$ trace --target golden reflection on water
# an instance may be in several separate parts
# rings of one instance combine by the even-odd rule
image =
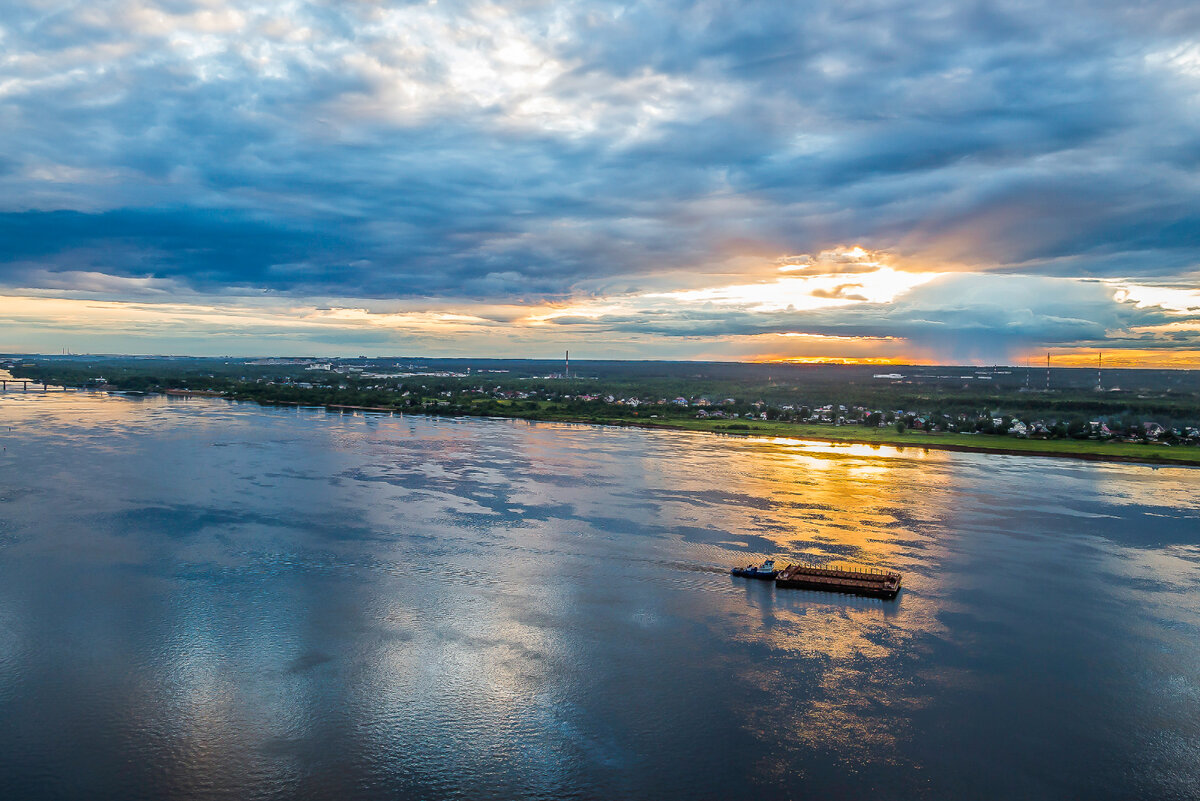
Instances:
[[[801,679],[777,669],[757,668],[740,678],[788,706],[744,721],[745,729],[768,744],[784,746],[787,751],[834,750],[847,759],[886,761],[909,732],[909,715],[933,699],[911,680],[912,663],[900,664],[897,660],[915,650],[926,637],[946,632],[936,618],[939,607],[934,599],[903,593],[899,601],[884,601],[764,587],[763,594],[772,595],[770,615],[765,617],[731,599],[726,611],[740,619],[734,639],[747,645],[768,644],[771,654],[761,665],[787,665],[797,658],[816,671]]]
[[[936,522],[944,506],[943,494],[952,490],[953,479],[948,471],[929,468],[946,465],[947,455],[871,446],[842,446],[779,438],[738,441],[720,440],[702,450],[703,465],[686,456],[662,461],[661,487],[684,487],[698,493],[716,489],[731,495],[717,515],[702,521],[734,533],[748,534],[770,543],[763,553],[784,562],[800,560],[901,568],[915,544],[928,545],[927,525]],[[685,509],[669,510],[683,517]]]
[[[840,456],[861,457],[902,458],[908,459],[919,458],[928,458],[934,452],[930,449],[913,447],[909,448],[888,445],[857,443],[838,443],[825,441],[778,437],[749,437],[748,442],[763,442],[807,452],[834,454]]]
[[[940,558],[938,532],[944,510],[954,502],[955,484],[946,453],[884,446],[844,445],[779,438],[718,441],[707,450],[701,466],[688,457],[664,462],[660,486],[702,488],[718,486],[733,496],[711,520],[698,520],[749,536],[764,556],[774,556],[781,565],[795,560],[904,570],[906,589],[895,602],[776,588],[772,584],[729,579],[742,590],[726,595],[723,613],[739,620],[734,638],[747,645],[768,645],[771,651],[818,666],[819,689],[795,686],[796,679],[777,670],[757,669],[742,677],[763,692],[803,700],[776,714],[749,713],[744,725],[756,737],[789,751],[836,750],[844,759],[886,760],[909,732],[908,715],[931,700],[908,679],[912,666],[895,664],[900,654],[910,654],[920,641],[945,632],[937,617],[941,607],[936,595],[926,592],[928,578],[910,570]],[[688,510],[666,508],[664,514],[683,517]],[[725,558],[734,563],[745,554],[732,550]],[[787,659],[770,658],[765,664],[789,664]]]

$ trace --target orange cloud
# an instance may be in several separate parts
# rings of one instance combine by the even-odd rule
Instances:
[[[1101,364],[1105,368],[1200,369],[1200,350],[1195,349],[1185,350],[1128,348],[1124,349],[1050,349],[1051,367],[1086,367],[1095,368]],[[1046,350],[1026,356],[1026,361],[1036,366],[1045,364]]]

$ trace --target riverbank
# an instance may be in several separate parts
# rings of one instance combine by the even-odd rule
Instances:
[[[1122,463],[1137,463],[1160,466],[1200,466],[1200,448],[1192,447],[1091,440],[1057,439],[1030,439],[982,434],[907,432],[860,426],[834,426],[751,420],[733,423],[704,419],[583,417],[551,414],[524,413],[498,414],[494,412],[485,416],[531,421],[688,431],[733,436],[797,439],[832,443],[1006,455],[1035,456]],[[341,404],[310,404],[331,410],[386,412],[406,414],[423,413],[382,406],[360,406]],[[263,405],[306,406],[299,402],[256,400]]]
[[[1035,456],[1165,466],[1200,466],[1200,447],[1185,445],[1148,444],[1084,439],[1024,439],[999,435],[956,433],[932,433],[910,430],[900,433],[891,427],[883,428],[849,425],[840,426],[743,419],[734,421],[673,416],[667,417],[640,416],[574,415],[539,404],[535,409],[517,407],[503,403],[473,410],[465,415],[536,421],[690,431],[737,436],[796,439],[833,443],[1007,455]],[[262,405],[310,406],[342,411],[367,411],[388,413],[439,414],[436,410],[388,405],[309,402],[266,398],[214,389],[171,389],[157,391],[175,397],[223,397],[231,400],[252,401]],[[466,409],[461,406],[443,411],[448,416],[460,416]]]
[[[1200,466],[1200,448],[1093,440],[1050,439],[1046,440],[975,434],[908,432],[900,434],[891,429],[875,429],[858,426],[826,426],[764,422],[749,425],[747,430],[727,431],[711,426],[696,426],[674,422],[660,424],[651,421],[634,425],[650,428],[663,428],[762,437],[800,439],[842,444],[850,444],[1007,455],[1035,456],[1158,465]],[[616,424],[629,425],[623,421]]]

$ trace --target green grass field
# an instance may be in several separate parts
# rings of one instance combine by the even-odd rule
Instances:
[[[1096,460],[1137,461],[1157,464],[1200,465],[1200,448],[1185,446],[1175,447],[1106,441],[1065,439],[1057,440],[1019,439],[1014,437],[952,433],[897,432],[894,428],[871,428],[860,426],[807,425],[764,421],[739,421],[739,425],[748,426],[743,430],[729,430],[729,422],[697,419],[647,419],[638,420],[635,425],[752,436],[793,438],[838,442],[1010,454],[1073,457]],[[597,423],[631,425],[628,419],[596,419]]]

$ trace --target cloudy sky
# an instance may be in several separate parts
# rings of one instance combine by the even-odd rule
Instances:
[[[1200,6],[1192,0],[1008,2],[579,2],[432,0],[424,2],[175,0],[0,1],[0,351],[553,356],[568,348],[580,358],[833,359],[1015,363],[1050,350],[1062,361],[1200,366]]]

